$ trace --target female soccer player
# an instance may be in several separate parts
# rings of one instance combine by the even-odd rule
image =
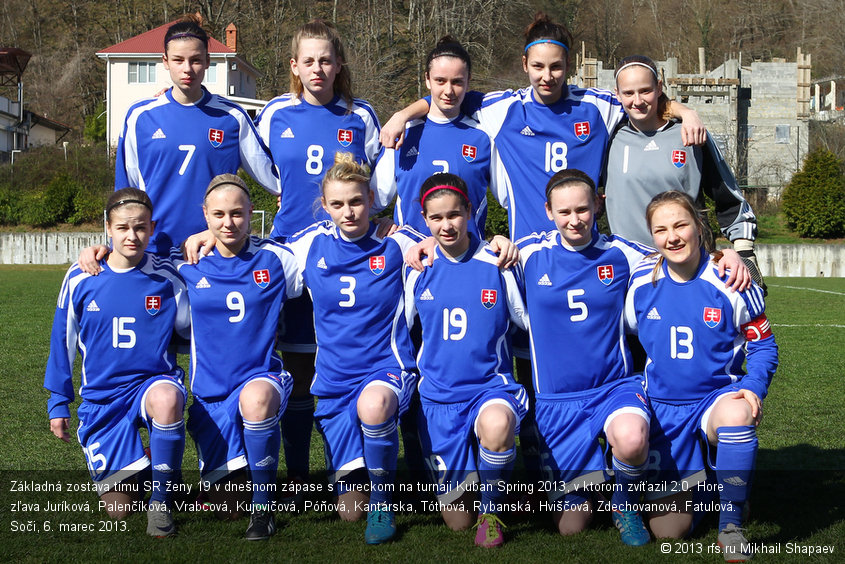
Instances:
[[[174,252],[174,261],[187,286],[191,305],[192,332],[191,353],[191,389],[195,400],[189,408],[188,429],[196,443],[202,478],[210,486],[209,501],[216,502],[223,493],[214,486],[237,470],[248,467],[251,481],[252,502],[250,523],[246,533],[247,540],[264,540],[275,533],[273,506],[280,442],[279,416],[284,410],[293,383],[274,349],[277,318],[285,300],[299,295],[302,289],[301,278],[296,262],[290,251],[273,242],[248,235],[253,206],[246,183],[236,175],[225,174],[214,177],[206,190],[203,209],[209,229],[216,239],[214,250],[195,264],[187,264]]]
[[[280,209],[275,218],[271,236],[282,241],[313,223],[328,218],[322,208],[313,204],[320,198],[320,183],[325,173],[334,163],[334,154],[339,151],[352,153],[359,162],[373,165],[379,150],[379,123],[371,104],[353,97],[351,77],[342,42],[334,27],[321,20],[314,20],[298,28],[292,39],[290,67],[290,92],[269,101],[256,120],[259,133],[270,150],[281,177]],[[306,294],[285,307],[280,327],[279,346],[285,357],[285,363],[294,378],[294,390],[282,423],[289,480],[302,483],[308,479],[310,438],[313,424],[314,401],[307,391],[314,373],[315,343],[312,306]]]
[[[504,540],[499,515],[503,508],[505,489],[515,458],[514,436],[528,407],[526,391],[513,380],[509,332],[511,321],[524,328],[524,307],[516,277],[511,270],[499,270],[494,253],[467,229],[472,213],[465,183],[452,173],[437,173],[425,181],[420,192],[420,201],[426,222],[437,243],[432,264],[422,271],[408,271],[405,284],[407,318],[410,324],[418,312],[422,331],[422,346],[418,355],[422,409],[420,433],[429,468],[435,480],[443,519],[453,531],[468,528],[477,513],[475,544],[486,547],[500,546]],[[481,503],[475,501],[472,486],[481,481]]]
[[[549,492],[549,499],[556,507],[554,518],[561,535],[579,532],[587,526],[595,505],[588,488],[606,481],[604,453],[598,438],[605,438],[610,448],[616,484],[611,500],[613,522],[619,527],[624,544],[643,545],[650,539],[638,509],[639,495],[629,493],[629,486],[643,480],[647,465],[650,412],[640,378],[632,375],[630,354],[625,344],[622,317],[628,280],[633,267],[651,250],[617,237],[598,234],[593,227],[599,200],[592,179],[582,171],[567,168],[554,174],[546,186],[546,213],[558,228],[519,240],[520,261],[523,266],[536,398],[536,418],[539,432],[545,478],[560,487]],[[566,359],[566,369],[561,369],[560,359]]]
[[[460,109],[471,77],[471,60],[468,53],[458,41],[448,35],[441,38],[426,59],[425,82],[431,94],[431,104],[425,119],[415,120],[407,125],[402,146],[398,149],[385,149],[380,156],[373,175],[378,207],[386,207],[398,193],[393,220],[399,225],[409,224],[422,233],[428,233],[418,200],[419,188],[426,179],[435,172],[451,172],[461,177],[467,184],[475,218],[468,228],[481,238],[484,238],[487,209],[486,192],[491,183],[492,145],[490,139],[479,127],[478,122],[462,114]]]
[[[205,228],[201,207],[204,191],[213,177],[222,173],[236,173],[240,165],[268,191],[279,194],[279,182],[269,155],[260,140],[249,116],[237,105],[220,96],[210,94],[201,84],[209,64],[208,37],[194,16],[187,16],[167,30],[164,42],[163,63],[174,85],[164,95],[139,101],[129,109],[117,149],[115,187],[133,186],[148,192],[156,205],[156,233],[149,247],[152,252],[166,256],[172,246],[177,246],[188,236]]]
[[[762,404],[778,362],[777,347],[765,314],[762,289],[755,284],[744,292],[727,291],[710,254],[707,227],[689,196],[675,190],[656,195],[647,207],[646,216],[658,254],[636,269],[630,282],[625,309],[626,324],[637,333],[649,357],[644,376],[654,415],[650,440],[651,456],[658,467],[660,484],[677,484],[694,489],[706,476],[700,448],[702,442],[707,448],[707,464],[714,469],[720,490],[720,519],[718,540],[729,562],[748,560],[747,543],[740,528],[742,507],[748,496],[758,445],[756,430],[762,415]],[[692,492],[668,489],[654,496],[671,495],[660,501],[677,504],[677,511],[661,511],[650,515],[650,526],[656,537],[681,537],[689,531],[693,516]]]
[[[52,393],[48,402],[51,432],[63,441],[69,442],[69,405],[74,399],[72,372],[77,346],[82,354],[82,381],[79,393],[83,400],[78,409],[79,425],[77,432],[91,474],[110,517],[120,520],[141,505],[140,484],[134,482],[141,471],[152,465],[152,492],[148,509],[148,534],[158,537],[172,536],[177,532],[171,512],[172,486],[179,479],[185,440],[183,414],[187,393],[182,382],[183,374],[169,345],[174,328],[187,333],[189,321],[185,286],[173,267],[144,252],[153,234],[153,207],[147,193],[130,187],[113,192],[106,204],[107,229],[114,250],[100,265],[103,271],[100,276],[89,276],[74,263],[66,274],[59,297],[51,336],[51,349],[43,386]],[[149,431],[150,459],[146,454],[137,429],[143,426]]]
[[[616,96],[629,118],[619,126],[612,137],[605,174],[607,212],[611,231],[630,240],[651,243],[651,235],[645,223],[645,209],[652,197],[670,189],[682,190],[702,205],[704,192],[715,201],[717,218],[724,234],[732,242],[739,255],[756,263],[753,246],[756,235],[756,217],[738,187],[734,176],[710,135],[703,146],[684,147],[680,125],[665,116],[668,99],[664,94],[655,63],[649,57],[634,55],[621,60],[616,69]]]
[[[317,223],[293,236],[286,243],[296,256],[313,301],[316,335],[319,350],[311,392],[318,397],[316,424],[323,437],[330,480],[336,484],[339,501],[339,515],[347,521],[361,517],[360,502],[367,503],[368,495],[357,487],[362,482],[356,471],[366,468],[369,475],[370,490],[365,539],[368,544],[379,544],[393,537],[395,530],[392,496],[398,452],[397,418],[407,409],[414,390],[414,357],[404,313],[402,274],[404,252],[423,237],[409,229],[400,230],[387,238],[379,237],[369,215],[373,200],[368,170],[351,153],[337,153],[336,162],[323,177],[321,204],[333,221]]]

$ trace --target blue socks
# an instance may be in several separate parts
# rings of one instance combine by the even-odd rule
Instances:
[[[307,481],[310,467],[310,454],[311,438],[314,416],[314,401],[313,396],[309,395],[305,397],[290,398],[282,418],[281,430],[283,439],[288,478],[297,478],[303,481]]]
[[[394,484],[399,447],[399,441],[396,416],[395,416],[380,424],[374,425],[362,424],[364,456],[371,484],[370,504],[374,505],[382,503],[387,504],[392,500],[392,489]]]
[[[478,473],[482,485],[480,514],[488,513],[499,514],[498,509],[506,497],[505,489],[500,485],[507,482],[513,469],[516,454],[515,445],[503,452],[492,452],[479,444],[478,466]]]
[[[728,523],[732,523],[737,526],[741,525],[742,510],[749,493],[751,480],[755,465],[758,443],[755,425],[730,427],[726,426],[717,428],[718,446],[716,457],[716,474],[717,480],[722,489],[720,493],[720,511],[719,530],[724,529]]]
[[[185,443],[185,428],[183,419],[171,424],[160,424],[153,419],[150,430],[150,450],[152,462],[152,477],[153,487],[150,502],[166,503],[171,501],[172,495],[172,489],[167,486],[180,479],[180,472]]]
[[[623,510],[630,510],[639,503],[640,491],[629,491],[629,485],[638,483],[643,480],[648,464],[648,460],[637,466],[631,466],[619,460],[614,456],[612,458],[612,465],[615,476],[615,482],[617,486],[612,493],[611,502],[614,507]]]
[[[253,504],[268,506],[274,499],[281,435],[278,423],[279,419],[278,415],[259,421],[243,421],[244,428],[243,435],[247,461],[250,469],[253,491],[252,500]]]

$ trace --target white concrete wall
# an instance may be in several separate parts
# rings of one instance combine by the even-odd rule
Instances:
[[[105,233],[63,233],[49,232],[47,233],[0,233],[0,264],[69,264],[76,261],[80,251],[88,246],[105,243]]]
[[[845,277],[845,245],[839,244],[832,245],[817,244],[772,245],[761,244],[756,246],[756,253],[762,276],[791,277]]]

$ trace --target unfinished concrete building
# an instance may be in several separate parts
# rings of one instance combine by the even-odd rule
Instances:
[[[656,62],[664,81],[664,90],[671,99],[680,101],[697,111],[732,166],[749,200],[778,197],[783,186],[788,183],[793,173],[800,169],[809,146],[809,126],[811,97],[811,56],[802,54],[799,48],[795,63],[782,60],[743,62],[742,56],[729,58],[713,70],[707,71],[702,52],[698,73],[680,73],[677,57]],[[575,75],[571,81],[581,86],[611,89],[615,87],[613,69],[604,69],[601,61],[585,56],[583,47],[578,57]]]

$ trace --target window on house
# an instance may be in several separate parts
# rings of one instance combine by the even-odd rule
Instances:
[[[205,73],[204,82],[209,83],[217,83],[217,63],[211,63]]]
[[[156,80],[156,63],[146,62],[129,62],[129,83],[154,83]]]
[[[776,125],[775,142],[779,144],[786,144],[790,143],[790,125]]]

